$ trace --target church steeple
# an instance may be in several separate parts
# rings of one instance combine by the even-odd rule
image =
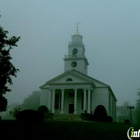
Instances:
[[[64,71],[71,70],[71,69],[75,69],[85,74],[87,74],[87,67],[89,64],[87,59],[85,55],[85,49],[84,45],[82,41],[83,37],[79,34],[78,27],[79,22],[78,24],[77,22],[77,29],[75,33],[71,38],[72,38],[72,41],[69,43],[68,48],[68,55],[65,55],[64,61],[65,61]]]
[[[79,35],[78,26],[80,23],[77,23],[77,29],[75,33],[75,35]]]

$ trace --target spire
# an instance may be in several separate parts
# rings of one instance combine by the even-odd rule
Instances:
[[[78,26],[80,23],[81,22],[77,22],[77,29],[75,33],[75,35],[79,35]]]

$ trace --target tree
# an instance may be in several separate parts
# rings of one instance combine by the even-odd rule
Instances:
[[[118,122],[124,122],[124,120],[129,118],[129,113],[127,107],[128,105],[129,107],[129,102],[127,101],[126,100],[123,104],[123,106],[117,106],[117,118]]]
[[[13,103],[7,106],[7,110],[6,111],[1,113],[3,119],[13,119],[13,117],[12,113],[14,109],[18,106],[19,106],[19,103]]]
[[[138,92],[139,99],[136,101],[136,118],[137,124],[140,124],[140,92]]]
[[[30,109],[37,110],[40,105],[40,91],[33,91],[33,93],[26,98],[24,100],[22,104],[23,109]]]
[[[127,120],[131,121],[130,114],[130,109],[127,109],[127,107],[131,105],[130,104],[128,101],[125,101],[122,106],[117,106],[117,121],[120,122],[125,122],[123,121]],[[136,114],[135,111],[136,113],[135,109],[133,109],[131,110],[132,116],[132,120],[133,124],[136,124],[136,116],[135,118]]]
[[[11,115],[15,118],[16,118],[17,113],[21,111],[22,109],[22,105],[19,105],[19,104],[11,111]]]
[[[20,37],[17,37],[13,36],[9,38],[8,39],[7,33],[8,35],[8,31],[4,30],[0,25],[0,112],[5,111],[6,111],[7,105],[7,100],[4,96],[5,93],[6,95],[6,93],[11,91],[12,90],[8,88],[7,84],[13,84],[12,81],[11,76],[17,77],[16,76],[16,74],[19,70],[15,68],[13,64],[12,64],[10,60],[13,58],[10,55],[10,50],[13,49],[14,46],[17,46],[16,42],[17,43],[19,41]]]

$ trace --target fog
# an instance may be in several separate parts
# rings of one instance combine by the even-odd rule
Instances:
[[[14,103],[22,103],[23,100],[35,90],[40,90],[39,87],[47,81],[64,72],[64,55],[68,53],[68,44],[76,30],[76,23],[80,21],[79,27],[79,31],[83,38],[83,42],[85,46],[86,52],[85,54],[89,62],[88,71],[88,75],[111,86],[112,89],[117,99],[117,105],[121,105],[125,101],[129,101],[131,105],[134,105],[136,101],[138,89],[140,89],[140,7],[139,9],[140,1],[138,0],[90,0],[86,1],[76,0],[72,0],[68,1],[64,0],[59,1],[57,0],[11,0],[0,0],[0,9],[1,13],[0,24],[4,29],[9,31],[9,36],[21,36],[21,39],[18,43],[18,47],[16,47],[10,52],[13,58],[12,62],[17,69],[21,70],[17,74],[16,78],[13,77],[13,83],[10,87],[12,91],[6,94],[9,104]]]

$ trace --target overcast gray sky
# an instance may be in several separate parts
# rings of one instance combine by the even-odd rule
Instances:
[[[9,36],[15,35],[16,36],[21,36],[21,39],[18,43],[18,47],[13,49],[11,52],[13,59],[12,61],[16,68],[21,69],[17,74],[17,78],[13,78],[13,85],[11,86],[12,92],[7,94],[6,97],[8,98],[9,104],[14,103],[22,103],[23,99],[30,95],[35,90],[39,90],[39,86],[43,85],[47,81],[64,72],[64,55],[68,53],[68,42],[71,41],[71,36],[75,33],[77,21],[82,23],[79,26],[79,31],[82,36],[86,51],[86,56],[89,62],[88,75],[105,83],[111,86],[118,101],[116,105],[121,105],[124,101],[128,101],[134,106],[137,97],[137,93],[140,88],[140,0],[0,0],[0,9],[2,17],[0,19],[0,24],[4,29],[9,31]]]

